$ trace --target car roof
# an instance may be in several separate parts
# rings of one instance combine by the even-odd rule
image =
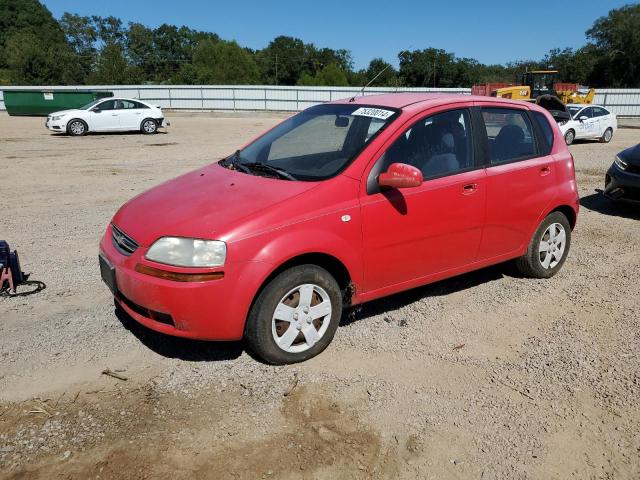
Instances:
[[[587,107],[597,107],[607,109],[604,106],[595,104],[568,104],[565,106],[570,107],[576,107],[580,108]]]
[[[334,101],[329,103],[343,104],[348,103],[394,108],[402,108],[413,106],[420,108],[427,106],[433,106],[451,103],[478,101],[522,106],[524,103],[530,106],[535,105],[528,102],[524,102],[520,100],[513,100],[496,97],[478,96],[470,95],[459,93],[439,93],[417,92],[404,92],[400,93],[389,93],[383,94],[358,96]]]
[[[144,103],[148,103],[144,100],[139,99],[135,98],[121,97],[105,97],[100,99],[101,100],[121,100],[134,101]]]

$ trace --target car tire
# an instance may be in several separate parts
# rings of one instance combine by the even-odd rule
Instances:
[[[562,213],[557,211],[551,213],[542,221],[531,239],[526,253],[516,261],[516,266],[521,273],[531,278],[549,278],[556,274],[562,267],[567,257],[571,242],[571,227],[567,217]]]
[[[145,118],[141,123],[140,129],[142,133],[147,134],[153,134],[157,133],[157,129],[158,127],[157,122],[153,119],[149,118]]]
[[[600,139],[601,143],[609,143],[612,139],[613,135],[613,131],[611,128],[607,128]]]
[[[69,135],[74,136],[82,136],[86,135],[88,131],[88,127],[85,121],[78,119],[71,119],[67,124],[66,130]]]
[[[270,364],[279,365],[295,363],[307,360],[321,353],[329,344],[334,336],[341,318],[343,301],[340,288],[334,277],[327,271],[319,266],[308,264],[293,267],[284,271],[271,280],[260,292],[250,310],[245,327],[244,337],[248,347],[259,357]]]
[[[569,145],[570,145],[574,142],[575,138],[575,134],[574,130],[571,129],[567,131],[564,136],[566,144]]]

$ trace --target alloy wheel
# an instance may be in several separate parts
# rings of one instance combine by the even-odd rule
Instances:
[[[71,123],[69,128],[71,132],[75,135],[81,135],[85,132],[85,127],[83,123],[79,121],[75,121]]]
[[[564,255],[566,244],[566,232],[564,226],[559,223],[552,223],[545,231],[541,238],[539,246],[539,259],[543,268],[548,269],[552,269],[560,262]]]
[[[332,311],[331,301],[327,292],[320,286],[313,284],[303,284],[294,288],[284,295],[277,305],[272,318],[272,332],[273,338],[280,349],[292,353],[302,352],[314,346],[325,334],[331,321]]]

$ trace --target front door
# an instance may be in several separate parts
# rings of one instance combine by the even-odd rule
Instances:
[[[93,131],[106,131],[119,129],[120,125],[118,112],[116,109],[116,100],[107,100],[100,103],[93,107],[90,113],[90,122],[89,129]]]
[[[470,125],[470,111],[463,108],[438,113],[421,118],[395,138],[367,175],[368,191],[363,193],[361,199],[364,257],[364,290],[371,291],[400,284],[470,264],[475,260],[480,242],[484,217],[486,188],[485,171],[476,164]],[[379,191],[376,183],[377,173],[384,171],[392,163],[406,163],[421,169],[425,180],[420,187]]]
[[[587,138],[596,137],[600,136],[599,125],[599,119],[593,115],[593,107],[587,107],[578,114],[578,118],[579,124],[577,127],[576,138]],[[588,117],[585,120],[579,120],[584,117]]]

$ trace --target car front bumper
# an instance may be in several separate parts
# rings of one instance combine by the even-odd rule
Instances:
[[[147,249],[141,246],[129,256],[123,255],[114,245],[110,226],[100,242],[100,255],[114,270],[114,299],[134,320],[155,331],[174,336],[205,340],[238,340],[242,338],[248,310],[257,289],[254,284],[255,278],[265,278],[271,269],[271,265],[263,262],[251,262],[224,265],[224,278],[195,282],[182,282],[158,278],[135,270],[136,264],[152,265],[159,269],[163,266],[143,259]],[[186,270],[165,267],[170,271]]]
[[[640,202],[640,170],[636,173],[622,170],[618,167],[614,163],[608,171],[605,177],[605,186],[604,195],[615,200],[627,200]]]
[[[49,117],[48,117],[45,123],[45,127],[49,130],[53,132],[65,132],[66,130],[66,121],[60,120],[54,121]]]

